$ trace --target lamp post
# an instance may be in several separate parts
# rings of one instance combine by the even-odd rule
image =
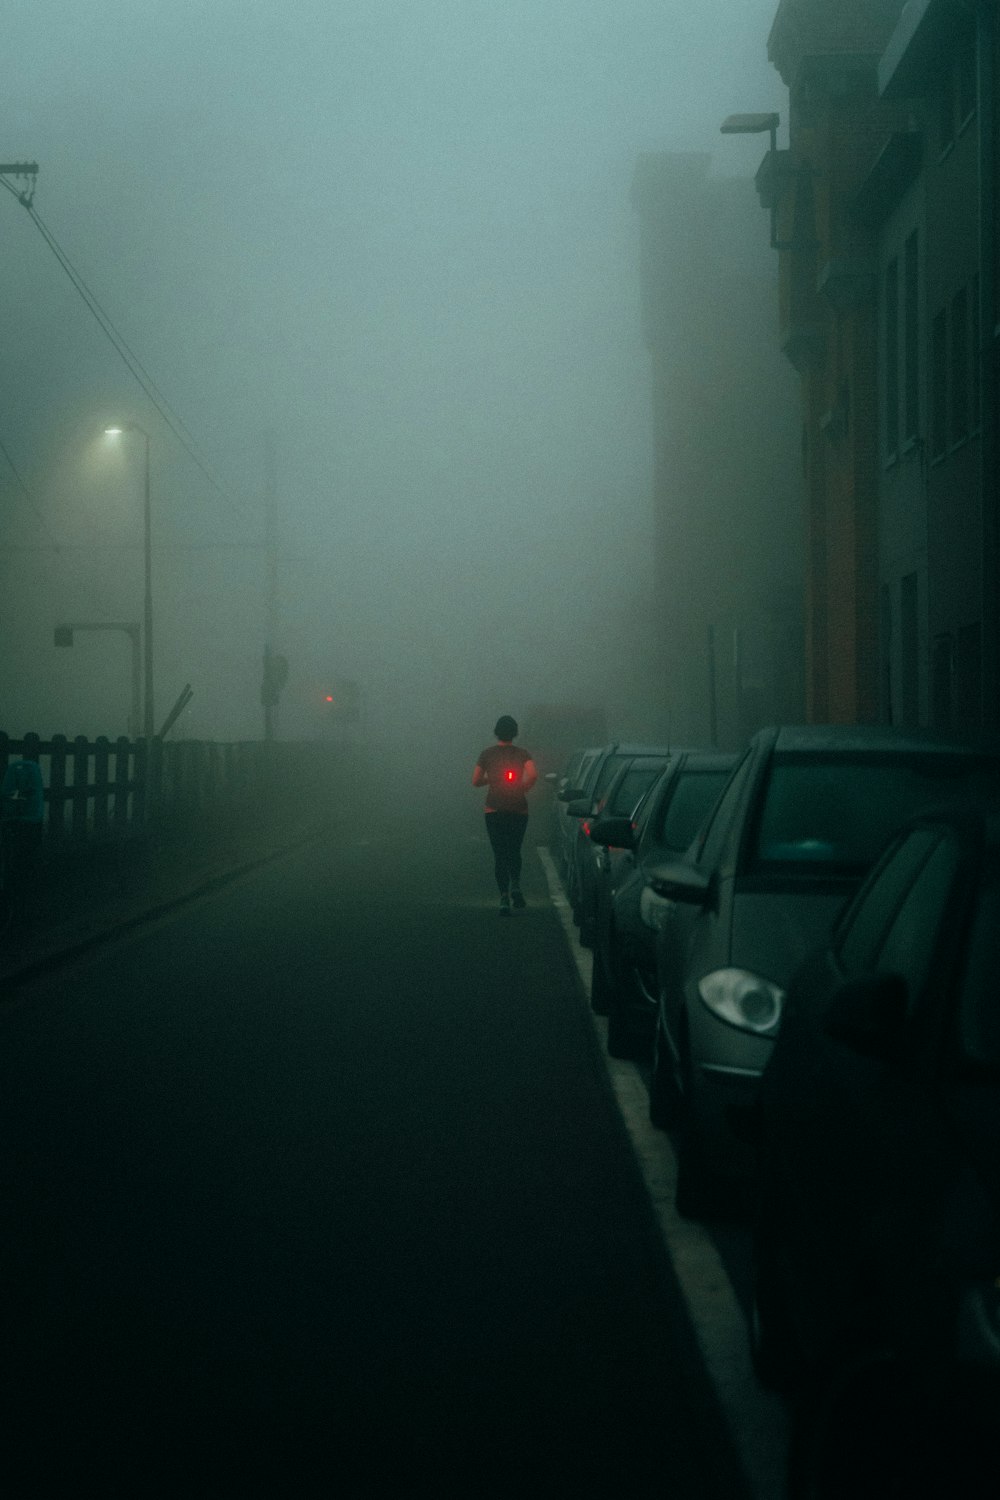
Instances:
[[[769,151],[767,162],[771,173],[775,171],[777,159],[777,130],[780,118],[776,112],[762,112],[758,113],[734,114],[727,117],[720,128],[722,134],[756,134],[765,132],[769,134]],[[767,188],[771,217],[771,247],[775,249],[788,248],[779,244],[777,237],[777,194],[776,183],[770,182]]]
[[[152,580],[150,485],[150,436],[138,423],[128,422],[118,426],[107,427],[104,432],[109,436],[120,436],[126,432],[138,433],[144,440],[143,534],[144,540],[144,602],[143,625],[143,660],[144,678],[143,731],[145,739],[150,743],[154,734],[153,645]]]

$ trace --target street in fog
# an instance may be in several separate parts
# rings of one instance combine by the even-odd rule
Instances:
[[[533,847],[525,863],[526,911],[500,918],[477,798],[437,815],[391,810],[346,816],[331,836],[18,992],[0,1014],[6,1435],[37,1476],[20,1491],[37,1493],[42,1474],[114,1491],[194,1493],[314,1488],[325,1493],[557,1494],[651,1486],[674,1497],[738,1497],[743,1491],[612,1095],[576,974]]]

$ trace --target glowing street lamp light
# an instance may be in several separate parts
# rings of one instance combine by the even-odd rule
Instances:
[[[153,648],[152,577],[150,489],[150,436],[138,423],[128,422],[120,425],[105,427],[105,436],[118,437],[130,432],[138,433],[144,440],[144,486],[143,501],[144,579],[143,655],[144,677],[143,733],[147,743],[151,742],[154,732]]]

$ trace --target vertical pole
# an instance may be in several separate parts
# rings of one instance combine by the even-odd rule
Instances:
[[[1000,293],[997,286],[998,254],[996,217],[998,209],[997,102],[997,18],[995,5],[979,4],[977,16],[977,36],[980,226],[979,263],[980,308],[979,313],[980,346],[973,356],[980,361],[981,438],[980,457],[982,536],[982,725],[994,735],[1000,728],[1000,487],[997,470],[1000,465],[1000,424],[997,405],[1000,398]]]
[[[736,727],[736,744],[741,747],[744,742],[743,705],[743,659],[741,631],[739,625],[734,625],[732,637],[734,694]]]
[[[150,439],[148,433],[142,432],[145,444],[143,524],[144,528],[144,737],[151,743],[154,733],[153,652],[152,567],[151,544],[150,468]]]
[[[265,434],[265,535],[266,559],[266,618],[265,663],[269,662],[276,641],[278,608],[278,555],[277,492],[275,446],[273,433],[269,431]],[[264,706],[264,739],[270,742],[275,736],[276,706],[266,702]]]
[[[138,625],[130,625],[127,632],[129,637],[131,657],[131,694],[128,733],[131,739],[138,738],[140,731],[141,675],[140,656],[140,630]]]
[[[709,685],[709,744],[715,749],[718,744],[717,703],[715,632],[713,624],[709,624],[707,634]]]

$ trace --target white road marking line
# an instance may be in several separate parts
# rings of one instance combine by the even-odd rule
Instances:
[[[603,1049],[611,1083],[648,1191],[663,1242],[674,1266],[710,1379],[713,1383],[751,1491],[756,1500],[778,1500],[784,1492],[785,1457],[787,1450],[787,1416],[781,1399],[760,1387],[752,1370],[745,1318],[715,1245],[701,1225],[684,1220],[675,1209],[676,1157],[668,1137],[648,1122],[648,1093],[636,1066],[606,1056],[606,1021],[589,1010],[592,955],[578,943],[569,904],[548,850],[536,848],[580,978],[589,1012]]]

